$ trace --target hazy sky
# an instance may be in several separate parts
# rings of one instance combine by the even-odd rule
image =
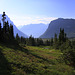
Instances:
[[[56,19],[57,18],[61,18],[59,17],[64,18],[75,18],[75,0],[0,0],[0,14],[2,14],[4,10],[6,13],[14,23],[16,26],[29,24],[32,23],[43,23],[47,24],[48,23],[52,20]]]

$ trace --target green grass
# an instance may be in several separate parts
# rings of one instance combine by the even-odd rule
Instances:
[[[62,54],[60,51],[60,50],[49,49],[51,48],[47,46],[38,47],[28,46],[21,48],[22,47],[11,46],[7,45],[7,46],[0,44],[0,75],[75,75],[74,70],[73,68],[65,64],[64,62],[60,63],[58,60],[59,58]]]

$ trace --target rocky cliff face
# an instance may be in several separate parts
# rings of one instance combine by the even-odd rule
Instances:
[[[64,30],[67,35],[67,37],[72,38],[70,37],[75,37],[75,19],[68,19],[58,18],[58,19],[51,21],[48,27],[48,28],[44,34],[39,37],[42,38],[49,38],[54,37],[55,32],[57,35],[58,35],[60,31],[60,28],[64,28]]]

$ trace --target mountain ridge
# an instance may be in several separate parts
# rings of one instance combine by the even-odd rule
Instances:
[[[16,36],[17,32],[20,38],[22,36],[26,38],[28,37],[28,36],[19,30],[10,19],[7,15],[5,15],[6,19],[5,18],[6,23],[8,20],[9,25],[12,24],[13,26],[14,32],[14,36]],[[0,20],[3,28],[2,16],[2,14],[0,14]]]
[[[30,36],[31,35],[36,38],[37,38],[45,32],[48,26],[48,25],[41,23],[37,24],[30,24],[22,26],[22,28],[20,28],[20,32],[21,31],[26,34]]]
[[[51,21],[49,25],[47,31],[46,29],[45,33],[40,36],[40,38],[50,38],[54,37],[55,32],[57,35],[58,35],[60,31],[60,27],[61,28],[63,29],[64,27],[64,30],[67,35],[67,37],[72,38],[70,37],[75,37],[75,19],[68,19],[58,18],[58,19]]]

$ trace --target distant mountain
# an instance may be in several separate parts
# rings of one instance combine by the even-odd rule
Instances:
[[[9,25],[12,24],[13,26],[14,32],[14,36],[16,36],[17,32],[20,37],[22,36],[27,38],[28,36],[19,30],[10,19],[6,14],[5,18],[6,16],[6,20],[4,21],[8,21]],[[0,20],[3,28],[2,16],[2,14],[0,14]]]
[[[24,26],[21,25],[16,27],[18,28],[19,29],[20,29]]]
[[[60,28],[64,28],[64,30],[67,35],[67,37],[72,38],[70,37],[75,37],[75,19],[68,19],[58,18],[58,19],[51,21],[51,22],[48,27],[48,28],[43,35],[40,36],[40,38],[49,38],[54,37],[54,34],[57,33],[57,36],[59,34],[60,30]]]
[[[41,23],[39,24],[33,24],[25,25],[19,30],[26,34],[30,36],[31,35],[35,37],[36,38],[37,38],[45,32],[48,26],[49,25],[46,25]]]

